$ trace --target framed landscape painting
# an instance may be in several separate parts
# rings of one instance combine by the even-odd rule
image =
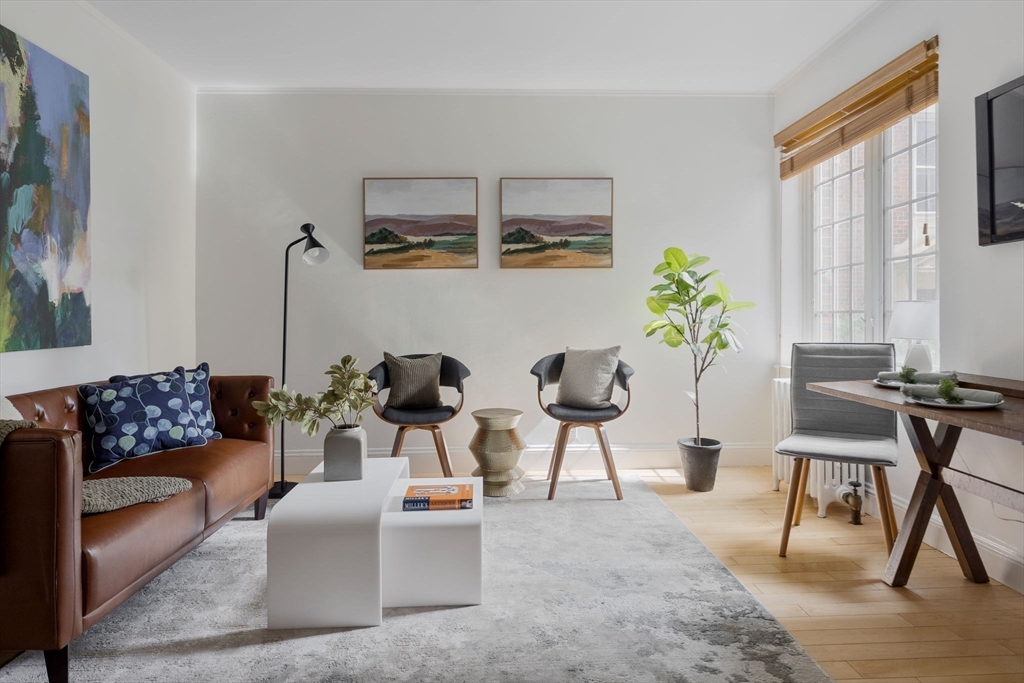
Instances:
[[[0,352],[18,351],[89,345],[91,340],[90,272],[90,127],[89,76],[13,32],[0,25]]]
[[[477,238],[478,234],[477,178],[364,178],[364,269],[443,268],[476,268],[478,264]]]
[[[501,178],[501,268],[609,268],[613,266],[612,250],[613,178]]]

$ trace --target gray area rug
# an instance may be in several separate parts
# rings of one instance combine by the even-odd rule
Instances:
[[[512,499],[484,500],[484,604],[476,607],[389,609],[380,628],[272,631],[265,629],[265,523],[241,514],[70,645],[72,682],[268,682],[375,683],[384,681],[573,683],[670,681],[674,683],[825,683],[829,678],[783,628],[641,480],[627,477],[623,482],[624,501],[615,501],[610,481],[564,479],[553,502],[546,501],[546,482],[530,482],[526,492]],[[42,655],[26,652],[0,671],[0,682],[45,681]]]

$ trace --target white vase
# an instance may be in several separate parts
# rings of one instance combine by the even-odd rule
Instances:
[[[349,427],[331,428],[325,438],[324,445],[324,481],[349,481],[362,479],[367,453],[366,432],[361,426]]]

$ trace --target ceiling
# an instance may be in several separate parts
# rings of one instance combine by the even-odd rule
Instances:
[[[736,0],[722,1],[567,0],[365,1],[296,0],[92,0],[92,5],[202,89],[339,88],[629,91],[684,93],[766,93],[883,0]]]

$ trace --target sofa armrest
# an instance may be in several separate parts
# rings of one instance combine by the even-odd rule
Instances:
[[[82,435],[77,431],[38,428],[17,430],[8,435],[0,448],[0,615],[0,650],[53,650],[62,648],[80,634],[82,629],[81,557]]]
[[[264,442],[273,445],[273,431],[264,418],[260,416],[252,405],[253,400],[268,401],[270,392],[273,387],[273,378],[268,376],[211,376],[209,383],[211,398],[211,405],[217,430],[226,438]]]

